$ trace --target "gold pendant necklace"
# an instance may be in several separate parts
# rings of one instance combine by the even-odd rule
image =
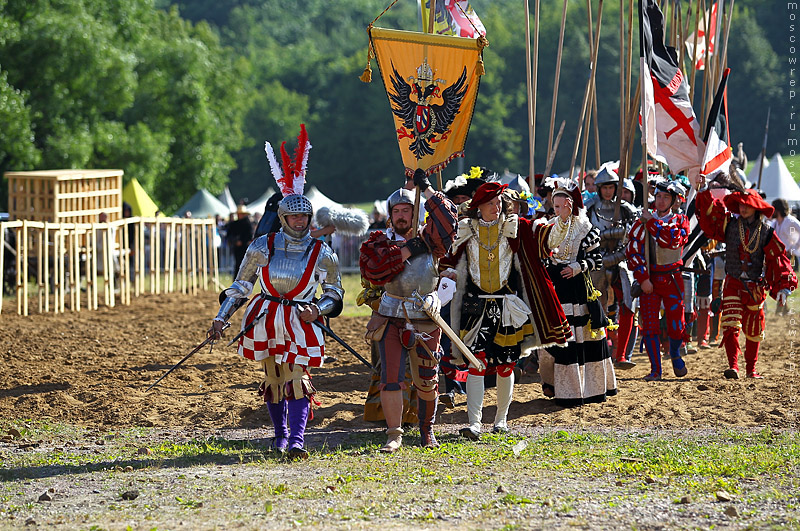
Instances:
[[[754,230],[748,243],[746,243],[744,224],[741,217],[739,219],[739,229],[740,241],[743,248],[746,253],[751,254],[755,251],[757,247],[760,242],[760,234],[762,226],[760,222],[756,230]]]
[[[487,257],[490,262],[493,262],[496,257],[493,251],[498,247],[503,236],[504,225],[506,220],[504,218],[499,225],[497,240],[491,245],[486,245],[482,242],[478,233],[475,228],[473,223],[468,224],[477,244],[487,252]],[[487,237],[488,235],[488,226],[487,228]]]

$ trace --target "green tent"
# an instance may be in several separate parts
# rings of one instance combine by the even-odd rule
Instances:
[[[213,217],[216,215],[220,215],[227,219],[230,211],[226,205],[220,201],[205,189],[201,189],[185,204],[175,213],[175,217],[184,217],[187,211],[192,213],[192,218],[200,218]]]

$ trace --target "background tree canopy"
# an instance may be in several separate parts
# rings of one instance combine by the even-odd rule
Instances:
[[[126,181],[134,176],[169,214],[201,187],[218,194],[227,183],[235,197],[254,199],[273,183],[263,151],[264,141],[293,144],[301,123],[306,123],[312,144],[308,181],[339,202],[360,202],[386,196],[402,179],[402,164],[386,95],[376,71],[371,84],[358,81],[366,61],[366,26],[389,4],[389,0],[228,0],[167,1],[163,0],[0,0],[0,171],[66,168],[123,168]],[[528,173],[527,109],[523,3],[517,0],[471,0],[487,29],[486,69],[462,163],[459,158],[445,170],[445,179],[472,165]],[[788,71],[788,23],[766,0],[738,0],[736,6],[728,60],[732,72],[729,84],[730,129],[733,143],[742,141],[753,159],[760,150],[767,107],[773,107],[768,153],[785,148],[789,134],[790,104],[783,79]],[[569,166],[589,62],[589,44],[585,2],[570,0],[556,119],[567,123],[553,168],[562,172]],[[597,77],[601,161],[619,159],[619,3],[605,3]],[[537,171],[544,170],[562,2],[542,0],[535,157]],[[384,15],[377,25],[406,29],[419,28],[418,1],[402,0]],[[634,12],[634,75],[637,71],[638,29]],[[0,185],[0,211],[7,205],[7,183]],[[593,143],[586,165],[596,165]],[[702,92],[701,76],[696,77],[696,93]]]

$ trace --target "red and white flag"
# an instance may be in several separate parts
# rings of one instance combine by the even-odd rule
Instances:
[[[699,23],[696,31],[689,36],[685,42],[687,52],[689,57],[692,58],[696,70],[704,70],[707,59],[714,53],[716,40],[717,24],[718,3],[714,2],[710,11],[706,11],[704,17]],[[695,51],[695,34],[697,39],[697,48]],[[708,27],[708,35],[706,35],[706,27]]]
[[[706,146],[701,173],[710,179],[715,174],[728,171],[732,158],[732,152],[729,145],[729,140],[726,85],[730,69],[725,69],[709,113],[707,130],[704,139]]]
[[[693,182],[699,172],[705,147],[700,137],[700,124],[696,118],[690,101],[688,84],[679,68],[675,49],[664,44],[664,20],[663,15],[654,0],[639,0],[640,26],[640,57],[642,86],[642,132],[646,139],[648,152],[658,160],[667,164],[673,173],[685,171]]]

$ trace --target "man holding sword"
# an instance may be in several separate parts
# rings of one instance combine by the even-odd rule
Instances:
[[[342,288],[337,256],[327,244],[312,237],[309,232],[313,209],[310,201],[301,193],[306,161],[299,149],[294,164],[284,155],[284,172],[278,166],[268,142],[267,151],[273,172],[284,196],[277,206],[282,230],[262,236],[250,243],[233,285],[225,290],[219,311],[208,334],[216,338],[220,337],[225,324],[250,295],[257,280],[262,292],[249,301],[242,324],[238,345],[239,355],[262,364],[266,377],[260,389],[276,431],[272,448],[293,458],[306,458],[308,454],[304,447],[304,435],[314,389],[307,368],[322,366],[325,355],[323,329],[311,324],[322,316],[335,317],[341,312],[344,292]],[[300,141],[302,148],[311,149],[302,130]],[[322,289],[320,297],[316,298],[318,287]]]

